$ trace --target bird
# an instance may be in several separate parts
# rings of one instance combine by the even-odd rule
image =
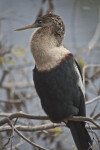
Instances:
[[[16,29],[16,31],[19,31],[31,28],[37,28],[33,33],[31,39],[30,46],[31,52],[35,61],[35,67],[33,71],[33,78],[36,90],[41,102],[42,107],[53,123],[56,123],[65,122],[67,127],[71,129],[70,130],[77,148],[79,149],[77,150],[92,150],[92,141],[90,136],[85,126],[85,122],[79,121],[69,121],[68,118],[72,116],[86,116],[85,100],[82,74],[79,65],[75,59],[74,56],[62,43],[65,33],[65,27],[64,23],[61,18],[61,17],[53,13],[49,13],[37,18],[33,24],[22,28]]]

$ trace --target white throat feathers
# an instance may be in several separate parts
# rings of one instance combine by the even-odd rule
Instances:
[[[70,53],[65,47],[64,49],[64,46],[60,44],[60,46],[56,38],[51,32],[50,28],[49,27],[45,27],[43,28],[38,28],[33,34],[31,40],[31,51],[36,63],[36,68],[40,71],[48,71],[54,68],[59,65],[62,61],[62,60],[66,58]]]

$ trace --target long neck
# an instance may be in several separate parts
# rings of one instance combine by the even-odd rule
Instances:
[[[59,63],[61,62],[61,61],[65,56],[66,55],[70,53],[68,50],[67,50],[58,42],[57,37],[56,38],[52,32],[49,27],[43,27],[45,28],[40,28],[36,30],[34,34],[32,35],[31,42],[31,51],[36,63],[36,67],[41,71],[45,70],[49,70],[53,68]]]
[[[41,55],[45,55],[45,54],[47,55],[50,49],[51,49],[57,46],[58,44],[57,40],[56,40],[51,31],[48,27],[43,27],[45,28],[40,28],[35,31],[35,33],[33,33],[31,40],[31,51],[35,59],[39,59],[37,57],[40,55],[42,57]]]

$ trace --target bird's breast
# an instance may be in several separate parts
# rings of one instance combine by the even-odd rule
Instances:
[[[43,49],[34,50],[33,54],[34,60],[35,58],[36,68],[40,71],[49,71],[55,68],[63,61],[71,54],[67,49],[62,46],[58,47],[55,47],[50,49],[48,46],[46,50],[45,48]]]

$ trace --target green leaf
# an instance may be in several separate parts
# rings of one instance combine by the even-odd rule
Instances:
[[[0,56],[0,63],[3,63],[4,61],[2,56]]]
[[[77,60],[79,61],[78,62],[81,68],[85,67],[84,66],[84,62],[81,58]]]

